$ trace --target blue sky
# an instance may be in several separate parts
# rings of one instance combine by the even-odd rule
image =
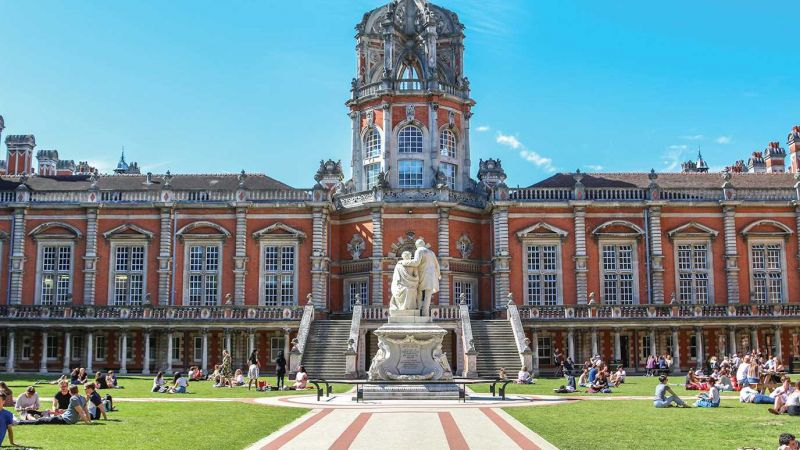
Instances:
[[[355,69],[354,27],[365,11],[383,4],[378,0],[212,2],[208,1],[0,1],[0,112],[6,119],[6,134],[36,134],[38,149],[58,148],[62,158],[92,161],[103,170],[111,169],[124,145],[129,159],[154,172],[262,172],[298,187],[310,186],[320,158],[340,159],[349,167],[350,125],[344,104]],[[466,27],[466,69],[476,102],[472,126],[473,175],[479,158],[502,158],[511,185],[529,185],[556,171],[608,171],[679,170],[678,162],[696,155],[698,144],[712,168],[718,170],[777,139],[783,146],[790,128],[800,122],[796,2],[694,1],[675,0],[665,3],[623,1],[443,0],[438,4],[456,10]]]

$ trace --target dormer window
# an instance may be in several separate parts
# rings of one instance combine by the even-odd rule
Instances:
[[[421,90],[421,77],[418,69],[413,64],[408,64],[403,67],[399,73],[399,90]]]
[[[423,153],[423,143],[424,139],[421,129],[414,125],[410,125],[401,129],[398,135],[398,153]]]

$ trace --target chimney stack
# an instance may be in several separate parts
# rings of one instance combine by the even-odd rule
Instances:
[[[7,146],[6,173],[11,176],[16,176],[31,175],[33,171],[32,159],[33,155],[33,150],[36,145],[34,135],[8,135],[5,140]]]
[[[781,173],[785,172],[785,161],[786,153],[784,149],[780,147],[779,142],[770,142],[765,151],[766,167],[766,171],[769,173]]]
[[[39,150],[36,155],[38,162],[38,174],[41,176],[57,176],[57,168],[59,160],[59,156],[57,150]]]
[[[800,125],[793,127],[792,132],[788,135],[787,144],[789,149],[790,159],[790,170],[792,173],[796,173],[800,172]]]
[[[749,172],[756,173],[766,173],[766,164],[762,152],[753,152],[747,163]]]

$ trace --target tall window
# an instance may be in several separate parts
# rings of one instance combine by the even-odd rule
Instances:
[[[450,130],[446,129],[441,132],[440,137],[440,152],[441,156],[456,158],[456,139],[455,134]]]
[[[527,244],[526,249],[527,258],[525,266],[526,272],[527,288],[526,290],[527,296],[526,300],[528,305],[557,305],[559,302],[558,245],[554,244]]]
[[[189,306],[212,306],[218,304],[219,290],[220,248],[217,244],[192,244],[189,248],[188,286],[189,294]]]
[[[356,299],[356,295],[360,296],[361,304],[368,304],[368,294],[369,290],[368,279],[359,279],[357,280],[349,280],[347,283],[347,289],[346,293],[350,310],[355,305]]]
[[[423,181],[423,162],[419,160],[398,160],[399,184],[399,188],[418,188],[422,187]]]
[[[689,338],[689,353],[690,359],[697,359],[698,354],[697,353],[697,338],[696,334],[692,333]]]
[[[113,297],[115,305],[142,305],[144,294],[145,256],[145,249],[144,245],[117,245],[114,251]]]
[[[25,360],[31,359],[32,355],[32,344],[31,337],[27,336],[22,338],[21,351],[21,358]]]
[[[464,298],[467,306],[472,309],[475,302],[475,294],[476,288],[474,280],[468,280],[456,279],[453,284],[454,302],[456,304],[460,304],[461,300],[461,295],[464,294]]]
[[[456,179],[457,166],[453,164],[445,163],[440,163],[440,169],[444,175],[445,181],[446,186],[451,189],[455,189]]]
[[[1,336],[0,337],[0,359],[3,359],[8,357],[8,339],[7,335],[3,335]]]
[[[633,258],[633,244],[602,244],[603,294],[604,303],[613,304],[633,304],[635,295],[634,284],[634,274],[635,268]]]
[[[402,68],[400,72],[399,85],[399,90],[421,90],[421,78],[416,68],[413,65],[409,64]]]
[[[194,342],[193,351],[193,360],[196,361],[202,361],[202,352],[203,354],[202,348],[203,338],[201,337],[195,337],[193,341]]]
[[[48,335],[47,338],[47,351],[46,358],[52,360],[57,359],[59,355],[58,342],[58,336]]]
[[[401,129],[398,136],[398,149],[399,153],[423,153],[423,134],[420,128],[413,125],[409,125]]]
[[[99,335],[95,337],[95,345],[94,349],[95,351],[94,360],[102,361],[106,359],[107,350],[106,345],[106,337],[103,335]]]
[[[708,303],[709,295],[709,276],[708,247],[708,243],[678,243],[677,248],[678,272],[678,283],[679,301],[686,303]]]
[[[752,298],[754,302],[761,303],[778,303],[782,302],[784,297],[783,290],[784,283],[783,274],[784,270],[783,266],[782,243],[754,243],[751,248],[751,256]]]
[[[552,364],[551,337],[538,337],[538,355],[539,361],[548,364]]]
[[[370,164],[365,166],[365,172],[367,184],[367,190],[371,189],[377,185],[380,172],[380,164],[376,163],[374,164]]]
[[[41,274],[40,297],[40,303],[43,305],[64,305],[70,303],[70,296],[72,277],[72,246],[67,244],[54,245],[48,244],[41,248],[40,270]]]
[[[294,244],[289,245],[267,244],[262,247],[264,265],[263,268],[263,288],[264,304],[268,306],[291,305],[295,304],[295,292],[296,250]]]
[[[70,338],[72,338],[71,352],[71,356],[73,360],[81,360],[84,355],[84,343],[83,336],[74,335]]]
[[[381,148],[382,146],[380,133],[378,131],[374,126],[365,134],[364,141],[364,146],[365,158],[369,159],[370,158],[379,157],[381,153]]]
[[[182,350],[183,336],[172,336],[172,353],[171,357],[173,361],[180,361],[182,358]]]

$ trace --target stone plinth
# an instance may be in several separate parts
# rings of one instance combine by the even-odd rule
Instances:
[[[459,400],[459,387],[454,384],[406,384],[402,385],[365,385],[363,388],[363,400],[369,400]]]
[[[426,319],[430,321],[429,317],[396,315],[390,318],[390,323],[379,328],[374,333],[378,338],[378,345],[379,349],[372,361],[369,371],[369,381],[445,381],[453,379],[449,363],[442,350],[442,341],[447,332],[442,328],[429,322],[415,322]]]

